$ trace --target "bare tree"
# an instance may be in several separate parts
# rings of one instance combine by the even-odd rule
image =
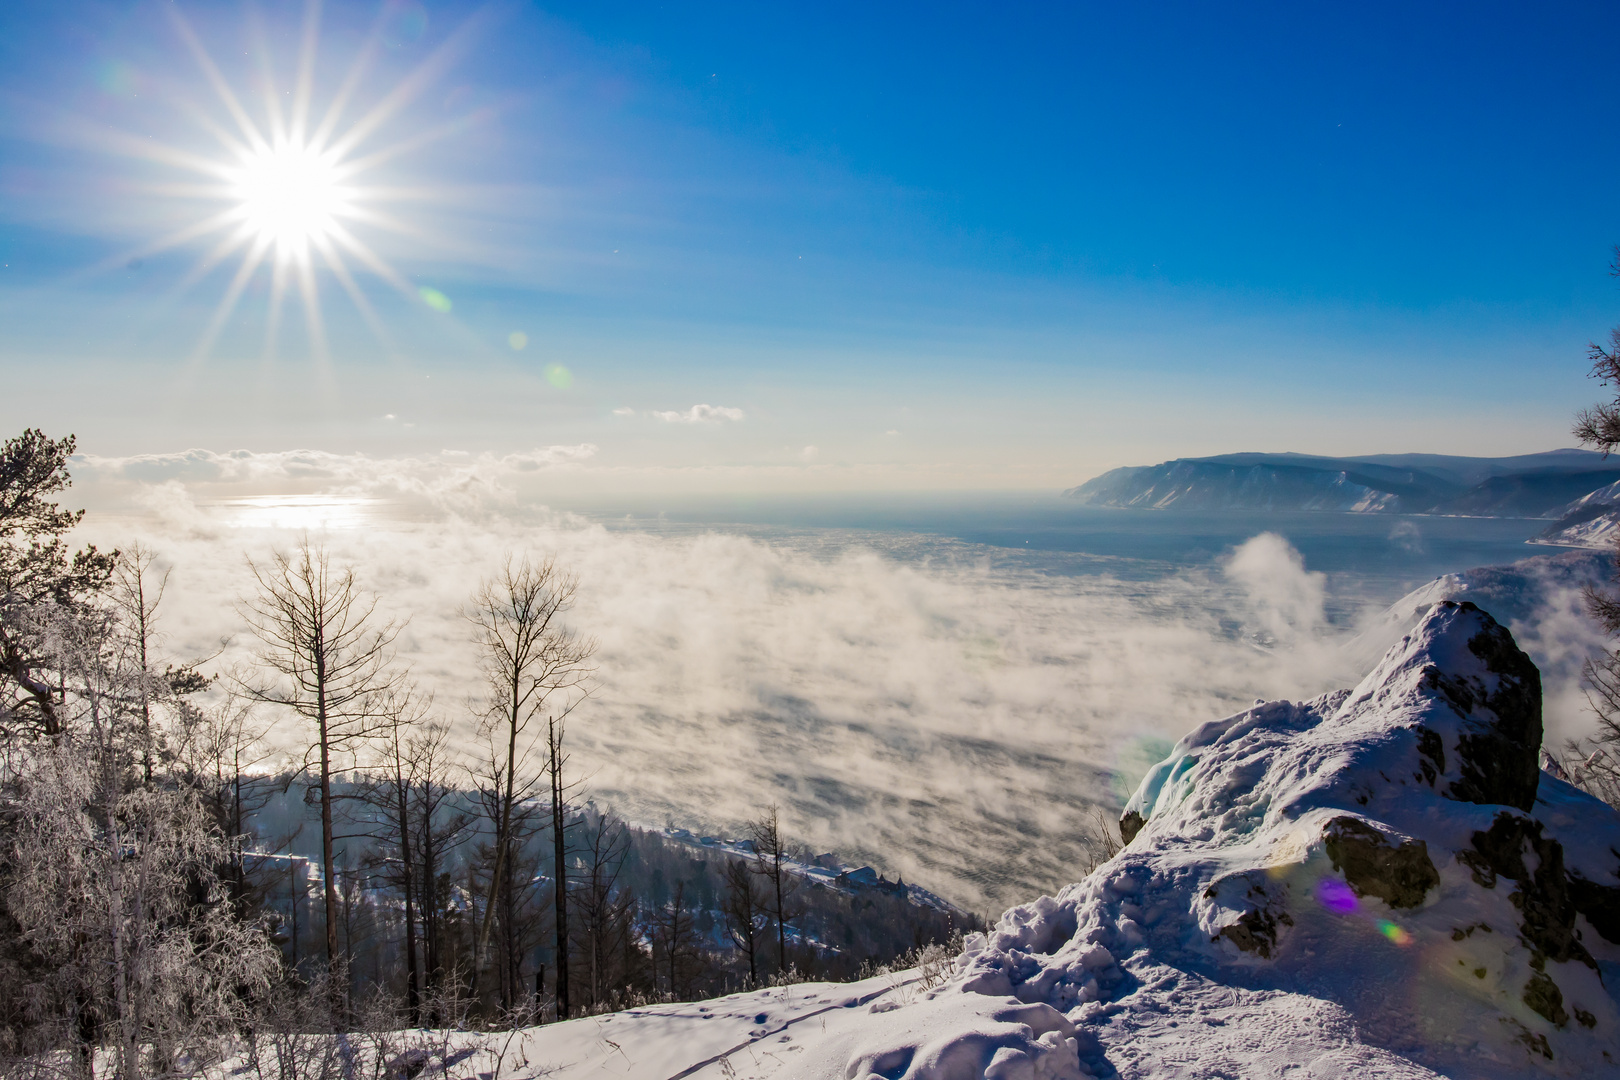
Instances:
[[[748,862],[740,859],[727,859],[724,872],[726,891],[723,903],[723,914],[728,935],[735,946],[746,957],[748,968],[748,985],[752,987],[758,984],[758,953],[763,926],[768,918],[765,901],[756,883],[757,876]]]
[[[561,748],[564,721],[587,693],[595,641],[577,636],[561,619],[573,605],[579,582],[549,558],[537,564],[508,558],[498,575],[483,582],[463,614],[473,626],[486,684],[480,728],[490,745],[488,767],[480,783],[494,834],[493,863],[487,902],[480,926],[474,961],[474,989],[483,966],[498,899],[514,889],[510,865],[517,851],[514,814],[519,806],[539,792],[541,777],[529,768],[541,739],[545,740],[547,777],[550,781],[554,840],[558,866],[556,929],[558,944],[557,994],[560,1016],[568,1013],[565,841],[566,815],[561,784]],[[507,972],[502,982],[514,988],[518,983],[517,972]]]
[[[239,901],[247,889],[247,860],[252,816],[267,804],[277,789],[285,791],[288,781],[257,769],[275,753],[265,740],[272,725],[255,714],[256,703],[230,691],[219,701],[207,708],[184,707],[176,711],[174,762],[187,786],[193,787],[231,844],[230,877]]]
[[[620,988],[629,980],[625,962],[634,933],[634,898],[619,883],[628,846],[624,825],[605,813],[583,823],[577,847],[578,866],[570,896],[576,911],[571,942],[583,965],[583,988],[589,1008],[597,1008],[610,1000],[610,992]],[[559,1019],[564,1016],[559,1003]]]
[[[428,722],[411,733],[405,747],[410,796],[406,804],[410,819],[410,842],[416,866],[415,887],[421,921],[424,993],[418,1021],[437,1025],[445,1020],[444,1003],[459,1000],[449,923],[453,916],[447,867],[451,856],[467,838],[473,818],[460,808],[453,779],[460,769],[452,753],[449,729],[440,723]]]
[[[759,818],[749,824],[749,838],[755,847],[754,872],[765,882],[765,910],[776,927],[778,971],[785,974],[788,965],[786,949],[786,928],[800,917],[802,910],[792,901],[800,880],[786,868],[790,853],[780,828],[779,808],[772,803]]]
[[[678,882],[669,900],[651,911],[649,942],[653,967],[653,980],[656,986],[660,962],[667,980],[667,986],[672,1000],[690,1000],[697,980],[702,973],[707,958],[702,939],[697,932],[695,912],[686,895],[686,882]]]
[[[476,778],[478,802],[484,819],[492,823],[505,819],[505,835],[478,846],[477,867],[486,874],[486,916],[493,910],[495,918],[483,920],[482,925],[492,927],[486,946],[485,967],[493,966],[498,976],[496,980],[500,1009],[506,1014],[519,1007],[526,995],[521,967],[524,958],[539,941],[544,919],[539,892],[534,886],[540,874],[540,854],[533,842],[549,822],[544,810],[526,797],[503,815],[501,805],[505,793],[494,780],[493,758],[486,760],[483,776]],[[503,869],[497,882],[493,874],[497,865]]]
[[[571,940],[568,922],[568,911],[570,883],[568,829],[570,822],[570,800],[572,787],[565,777],[568,757],[564,747],[565,718],[549,714],[546,718],[546,747],[545,772],[549,789],[549,808],[554,874],[554,952],[557,969],[554,978],[554,993],[558,1020],[567,1019],[570,1014],[571,1000],[569,957]]]
[[[140,668],[150,676],[153,665],[152,651],[156,635],[156,617],[171,574],[167,568],[159,572],[155,565],[155,553],[137,542],[128,549],[120,551],[114,565],[111,582],[114,601],[123,611],[135,643]],[[153,779],[153,748],[152,700],[154,687],[151,678],[140,679],[137,688],[142,736],[142,764],[145,782],[150,785]]]
[[[247,560],[258,591],[240,604],[240,611],[264,646],[258,657],[270,680],[240,680],[240,685],[257,700],[289,708],[312,726],[313,739],[305,759],[305,768],[315,767],[321,824],[327,970],[335,988],[341,976],[342,960],[338,945],[339,905],[335,867],[332,776],[343,760],[352,760],[359,744],[373,733],[378,699],[397,684],[402,675],[391,667],[392,643],[401,626],[375,620],[377,600],[361,592],[352,569],[334,571],[323,548],[312,547],[307,537],[295,553],[275,552],[267,566]]]
[[[382,719],[381,754],[377,776],[368,787],[367,798],[375,813],[376,838],[382,842],[384,878],[400,890],[403,902],[403,949],[406,965],[406,1014],[415,1021],[421,1011],[421,986],[418,965],[418,868],[413,837],[412,803],[416,785],[415,762],[411,753],[414,729],[425,723],[432,699],[419,694],[407,682],[384,696],[378,710]]]

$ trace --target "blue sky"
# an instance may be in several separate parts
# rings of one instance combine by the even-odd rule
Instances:
[[[408,291],[355,264],[353,274],[383,333],[366,323],[331,272],[314,271],[327,346],[316,349],[294,294],[271,341],[272,270],[261,266],[210,339],[235,260],[177,288],[218,237],[145,252],[153,240],[221,208],[187,188],[197,177],[141,149],[158,145],[218,159],[231,118],[161,3],[21,3],[0,12],[0,369],[16,392],[0,400],[0,424],[76,431],[84,448],[110,454],[309,448],[374,455],[594,446],[570,459],[570,484],[760,490],[1066,486],[1113,465],[1224,451],[1511,453],[1568,445],[1568,415],[1599,392],[1585,377],[1584,346],[1620,319],[1620,287],[1606,273],[1620,227],[1612,56],[1620,15],[1614,7],[1447,5],[991,5],[325,4],[310,100],[320,112],[373,31],[378,54],[336,127],[339,132],[404,83],[415,90],[355,151],[359,156],[431,134],[364,177],[403,232],[360,220],[352,228]],[[264,124],[265,69],[283,103],[293,91],[305,3],[181,4],[178,10],[258,124]]]

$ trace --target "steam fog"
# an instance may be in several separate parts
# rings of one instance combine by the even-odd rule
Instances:
[[[474,751],[471,698],[480,686],[459,606],[508,553],[554,554],[581,579],[572,626],[600,640],[598,689],[569,728],[575,762],[593,798],[633,820],[725,833],[772,801],[803,844],[873,864],[983,911],[1053,889],[1079,875],[1092,807],[1114,814],[1144,770],[1191,726],[1266,698],[1310,696],[1358,680],[1367,657],[1402,632],[1400,619],[1329,620],[1327,584],[1280,535],[1261,533],[1212,564],[1143,581],[1112,574],[1055,575],[1021,553],[911,534],[804,530],[764,535],[603,525],[516,498],[513,478],[570,462],[569,447],[520,459],[410,462],[266,455],[77,461],[69,504],[90,503],[82,537],[108,547],[140,540],[174,568],[162,618],[167,653],[182,658],[217,654],[205,671],[250,661],[255,645],[232,606],[250,584],[245,561],[297,543],[306,531],[382,599],[379,611],[408,621],[398,651]],[[1537,639],[1568,661],[1593,645],[1569,590]],[[1575,661],[1563,667],[1554,729],[1580,724]]]

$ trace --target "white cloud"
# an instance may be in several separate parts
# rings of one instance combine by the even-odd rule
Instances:
[[[819,455],[819,448],[813,445],[806,445],[798,454],[799,458],[807,462],[814,460]]]
[[[621,407],[612,410],[612,414],[616,416],[630,417],[636,415],[636,409],[629,407]]]
[[[741,421],[744,417],[744,411],[738,408],[697,404],[685,412],[671,411],[653,411],[649,414],[662,421],[673,423],[718,423],[726,421]]]

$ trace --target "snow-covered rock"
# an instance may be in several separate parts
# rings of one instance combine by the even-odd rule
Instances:
[[[1519,646],[1529,655],[1541,673],[1546,742],[1552,748],[1590,733],[1594,721],[1583,683],[1584,663],[1606,651],[1613,643],[1586,611],[1585,589],[1609,587],[1616,569],[1611,551],[1583,550],[1533,556],[1508,565],[1480,567],[1440,576],[1402,597],[1364,625],[1361,633],[1345,644],[1346,662],[1354,670],[1369,670],[1390,647],[1412,632],[1438,601],[1471,600],[1509,628]]]
[[[1205,1006],[1226,999],[1241,1010],[1240,990],[1271,997],[1247,1018],[1299,1034],[1279,1041],[1276,1031],[1242,1045],[1269,1044],[1284,1057],[1238,1070],[1247,1076],[1278,1075],[1342,1037],[1395,1058],[1360,1062],[1359,1075],[1429,1075],[1424,1069],[1470,1076],[1593,1075],[1620,1067],[1620,814],[1537,769],[1541,731],[1539,674],[1505,629],[1472,604],[1440,601],[1357,687],[1304,702],[1271,702],[1196,728],[1142,781],[1121,823],[1130,842],[1119,856],[1062,894],[1011,910],[964,964],[963,987],[1052,1005],[1097,1037],[1105,1055],[1123,1075],[1150,1076],[1129,1061],[1185,1061],[1177,1075],[1224,1075],[1201,1065]],[[1340,1033],[1326,1042],[1312,1033],[1322,1027]]]

